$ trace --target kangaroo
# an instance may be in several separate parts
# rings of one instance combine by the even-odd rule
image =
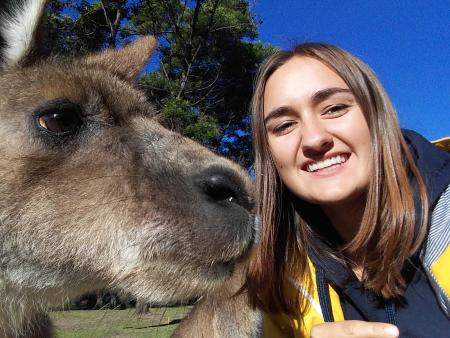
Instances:
[[[0,93],[0,337],[50,337],[54,331],[46,311],[88,291],[106,287],[120,288],[154,304],[177,302],[194,298],[218,290],[231,279],[237,263],[244,259],[254,242],[255,232],[252,212],[252,185],[244,170],[230,161],[213,153],[204,147],[161,126],[154,108],[135,86],[136,79],[156,45],[154,37],[143,37],[123,48],[69,59],[54,57],[42,58],[39,51],[46,0],[21,0],[0,15],[0,31],[5,43],[1,52]]]

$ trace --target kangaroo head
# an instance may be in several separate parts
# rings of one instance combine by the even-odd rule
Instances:
[[[224,282],[231,274],[235,262],[245,255],[254,238],[251,213],[251,185],[244,171],[234,164],[194,142],[164,128],[158,122],[155,110],[142,93],[134,87],[135,80],[156,45],[154,37],[143,37],[119,50],[110,50],[74,59],[38,58],[38,31],[46,5],[44,1],[28,0],[22,2],[2,23],[1,32],[6,41],[0,78],[0,282],[2,292],[25,303],[61,304],[62,300],[76,296],[88,290],[110,286],[117,286],[155,303],[167,303],[195,297]]]

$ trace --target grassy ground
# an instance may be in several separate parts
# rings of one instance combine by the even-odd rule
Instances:
[[[144,315],[137,315],[133,309],[125,310],[93,310],[71,311],[57,311],[50,313],[57,330],[56,335],[57,338],[141,338],[163,338],[170,337],[177,325],[180,319],[184,317],[189,310],[189,307],[176,307],[174,308],[151,308],[149,313]]]

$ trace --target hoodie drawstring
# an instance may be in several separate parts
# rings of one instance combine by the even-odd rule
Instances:
[[[319,300],[322,311],[322,314],[325,322],[334,322],[334,318],[333,314],[332,309],[328,286],[326,279],[324,270],[320,267],[316,269],[316,283],[318,291]]]
[[[386,301],[385,304],[385,311],[387,322],[390,324],[396,325],[396,318],[395,305],[393,301]]]

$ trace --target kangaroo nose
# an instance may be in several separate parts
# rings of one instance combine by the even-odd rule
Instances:
[[[222,167],[211,167],[201,171],[197,176],[195,180],[195,184],[206,197],[217,203],[234,203],[239,205],[250,211],[252,207],[252,202],[249,191],[239,174],[228,168]]]

